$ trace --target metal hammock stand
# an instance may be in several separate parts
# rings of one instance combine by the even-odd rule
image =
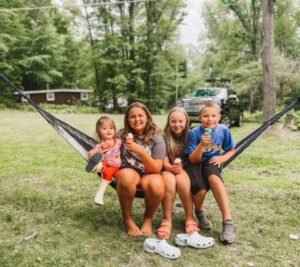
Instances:
[[[26,92],[22,91],[0,72],[0,79],[2,80],[19,93],[19,95],[26,99],[45,119],[58,133],[61,136],[77,150],[87,162],[88,159],[88,151],[92,149],[97,143],[97,141],[91,137],[63,121],[62,121],[44,110],[29,98],[26,94]],[[253,142],[273,125],[285,114],[296,106],[300,104],[300,97],[299,97],[284,109],[273,117],[264,123],[258,128],[245,137],[236,144],[236,153],[228,160],[223,164],[223,170],[249,146]],[[140,198],[144,198],[144,193],[142,189],[137,189],[136,197]],[[117,183],[114,179],[110,184],[115,190],[117,186]]]

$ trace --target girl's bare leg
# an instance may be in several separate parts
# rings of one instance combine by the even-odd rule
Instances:
[[[176,175],[176,177],[177,191],[183,205],[185,213],[185,226],[187,234],[190,234],[196,231],[197,231],[198,233],[199,229],[195,220],[194,221],[193,212],[193,206],[192,195],[190,189],[190,180],[188,176],[184,170],[180,174]]]
[[[117,187],[117,191],[122,212],[124,222],[126,230],[129,235],[134,237],[137,236],[141,236],[142,232],[133,220],[131,212],[132,210],[132,205],[136,192],[136,188],[139,182],[140,182],[140,178],[139,174],[135,171],[129,168],[125,168],[120,170],[116,175],[116,179],[118,180]]]
[[[162,202],[163,210],[163,218],[168,221],[171,222],[172,222],[172,213],[175,200],[176,196],[176,179],[174,174],[165,171],[165,172],[162,173],[163,181],[164,179],[165,189],[165,194]]]
[[[165,191],[165,186],[161,175],[157,174],[150,174],[143,177],[142,178],[140,182],[140,187],[144,190],[145,194],[145,211],[143,224],[141,228],[142,233],[146,236],[148,236],[152,234],[152,224],[153,216],[163,199]]]

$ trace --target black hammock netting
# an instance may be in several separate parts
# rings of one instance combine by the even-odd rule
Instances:
[[[95,139],[66,123],[57,118],[44,110],[34,102],[20,89],[1,73],[0,74],[0,78],[11,87],[14,89],[34,107],[60,135],[78,151],[87,162],[88,158],[88,151],[92,149],[97,143]],[[269,120],[265,122],[258,128],[245,137],[236,144],[236,153],[228,160],[223,164],[223,169],[225,168],[236,158],[253,142],[273,125],[285,114],[296,106],[300,104],[300,97],[299,97],[288,106]],[[142,189],[137,189],[136,197],[140,198],[144,198],[144,193]],[[116,190],[117,183],[114,179],[110,185]]]

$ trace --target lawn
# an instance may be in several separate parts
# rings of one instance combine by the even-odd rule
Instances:
[[[257,140],[226,169],[224,178],[229,194],[232,211],[236,226],[237,242],[227,247],[220,243],[218,237],[221,230],[221,217],[211,192],[205,202],[208,215],[213,223],[213,230],[202,234],[216,238],[216,244],[212,248],[200,250],[189,248],[181,248],[182,257],[175,261],[167,260],[157,255],[148,254],[142,250],[144,238],[131,238],[124,232],[118,199],[114,189],[108,188],[105,206],[101,207],[94,205],[93,198],[99,181],[97,176],[84,172],[85,162],[78,153],[56,133],[38,113],[4,110],[0,112],[0,212],[0,266],[165,266],[300,266],[300,240],[291,239],[290,234],[300,236],[300,133],[281,129],[280,125]],[[94,125],[99,115],[57,114],[56,116],[88,134],[94,137]],[[174,244],[175,235],[183,232],[184,214],[182,207],[174,207],[173,232],[169,243]],[[248,123],[239,128],[231,128],[236,142],[260,125]],[[133,211],[136,221],[140,224],[143,216],[143,199],[135,199]],[[164,127],[166,116],[153,116],[159,127]],[[163,213],[160,208],[155,215],[154,225],[157,229]],[[123,123],[123,115],[111,115],[117,123],[119,129]]]

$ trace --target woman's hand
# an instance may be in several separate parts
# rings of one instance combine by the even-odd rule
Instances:
[[[182,170],[182,166],[171,165],[167,160],[167,163],[165,159],[164,166],[164,170],[170,172],[174,174],[179,174]]]
[[[144,153],[142,152],[146,152],[145,151],[144,147],[136,143],[131,141],[132,142],[126,142],[127,150],[134,153],[139,154]]]
[[[171,170],[172,173],[175,174],[179,174],[182,170],[182,166],[180,166],[172,165]]]

